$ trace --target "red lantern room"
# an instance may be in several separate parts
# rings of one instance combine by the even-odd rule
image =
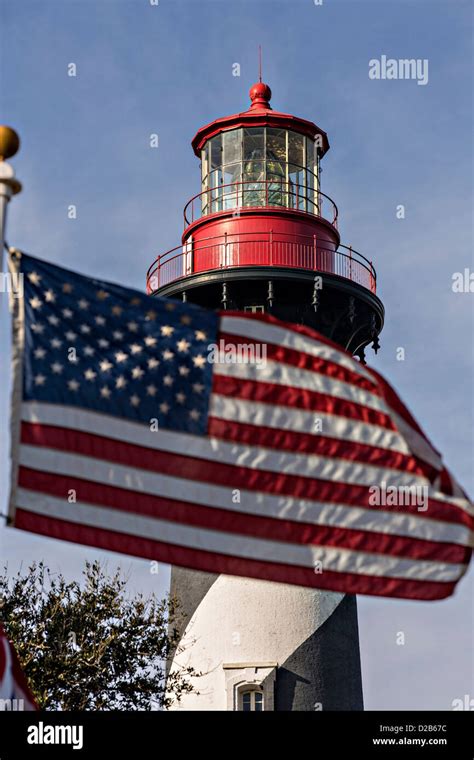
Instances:
[[[321,191],[319,163],[329,148],[327,134],[311,121],[273,110],[270,104],[271,89],[260,81],[250,89],[251,105],[247,111],[218,119],[199,129],[191,144],[201,163],[201,190],[184,207],[184,231],[181,245],[158,256],[147,273],[147,289],[149,293],[188,300],[210,308],[269,312],[281,319],[312,326],[364,360],[364,349],[370,342],[377,351],[379,334],[383,325],[384,308],[376,293],[376,274],[371,262],[351,247],[340,243],[337,205]]]

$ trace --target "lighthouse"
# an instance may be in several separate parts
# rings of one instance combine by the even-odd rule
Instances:
[[[384,306],[376,294],[376,273],[371,261],[352,247],[340,242],[338,206],[322,190],[320,164],[329,147],[327,134],[312,121],[272,109],[270,86],[260,81],[250,88],[250,107],[245,111],[220,118],[200,128],[191,142],[201,168],[201,188],[184,206],[184,232],[179,246],[158,256],[147,273],[147,293],[192,302],[211,309],[269,313],[280,319],[312,327],[364,361],[368,345],[377,351],[384,318]],[[287,710],[363,710],[356,597],[273,582],[206,573],[172,567],[171,592],[181,602],[180,644],[169,664],[170,670],[190,665],[201,675],[192,679],[194,691],[185,695],[173,709],[250,711]]]

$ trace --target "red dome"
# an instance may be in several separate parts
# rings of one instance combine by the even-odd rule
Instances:
[[[271,98],[272,94],[270,87],[266,84],[262,82],[258,82],[250,88],[249,95],[252,102],[251,109],[261,108],[266,109],[271,109],[269,102]]]

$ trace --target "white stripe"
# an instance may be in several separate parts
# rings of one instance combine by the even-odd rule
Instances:
[[[409,514],[359,508],[349,505],[303,500],[288,496],[280,496],[239,488],[239,504],[232,503],[232,484],[225,486],[162,474],[47,448],[22,445],[20,452],[21,464],[36,470],[85,480],[150,495],[208,507],[234,511],[239,513],[308,523],[316,525],[329,525],[352,529],[359,529],[428,540],[458,543],[462,545],[472,545],[474,537],[467,527]]]
[[[220,328],[223,332],[253,339],[262,343],[269,343],[287,348],[335,363],[368,380],[374,385],[378,385],[372,376],[364,367],[342,351],[318,341],[316,337],[314,339],[292,330],[291,326],[283,327],[263,321],[259,321],[239,316],[222,316],[220,322]]]
[[[29,422],[37,422],[85,432],[149,448],[206,460],[212,463],[221,463],[303,477],[320,478],[347,484],[367,486],[382,485],[399,487],[406,486],[426,486],[428,495],[456,505],[467,511],[474,511],[466,500],[446,496],[430,488],[426,478],[394,469],[362,464],[342,459],[280,452],[265,448],[238,444],[204,436],[199,436],[167,430],[151,431],[147,425],[89,411],[80,408],[26,401],[22,406],[22,419]]]
[[[278,429],[323,436],[372,446],[409,455],[411,452],[404,439],[399,433],[377,425],[317,410],[311,411],[290,407],[274,406],[270,404],[212,393],[210,405],[210,416],[226,420]],[[315,432],[315,420],[321,420],[321,429]]]
[[[351,550],[276,542],[183,525],[179,523],[129,513],[80,502],[71,505],[64,499],[19,489],[18,496],[18,507],[57,519],[66,519],[74,523],[118,532],[139,537],[216,553],[278,564],[280,563],[311,568],[318,562],[322,563],[323,570],[405,579],[445,582],[456,581],[466,569],[464,565],[433,562],[390,557],[386,555],[355,552]]]

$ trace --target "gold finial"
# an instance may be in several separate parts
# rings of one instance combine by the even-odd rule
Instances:
[[[20,138],[15,130],[5,125],[0,125],[0,161],[3,161],[13,156],[18,152],[20,145]]]

